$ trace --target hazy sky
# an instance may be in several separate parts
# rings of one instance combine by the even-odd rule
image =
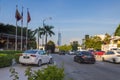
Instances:
[[[79,40],[79,42],[83,39],[86,34],[90,35],[91,36],[99,34],[103,34],[108,33],[111,35],[112,35],[117,27],[120,23],[120,0],[0,0],[0,22],[7,24],[11,24],[16,25],[15,16],[16,5],[18,5],[18,9],[20,13],[22,9],[22,5],[24,8],[24,26],[26,26],[26,18],[27,8],[29,8],[29,10],[31,17],[31,21],[29,24],[28,28],[32,29],[33,30],[39,27],[40,26],[42,27],[43,20],[49,17],[52,17],[52,20],[46,20],[45,23],[46,24],[54,26],[54,31],[56,35],[48,39],[51,39],[55,41],[55,43],[57,43],[58,33],[59,30],[61,32],[62,40],[62,44],[68,44],[70,41],[75,40]],[[20,22],[18,22],[18,25],[20,25]]]

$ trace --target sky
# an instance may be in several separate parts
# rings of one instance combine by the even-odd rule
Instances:
[[[21,14],[22,9],[22,5],[24,7],[23,11],[24,17],[24,26],[26,26],[27,19],[26,18],[27,12],[27,8],[28,8],[30,13],[31,19],[30,23],[28,24],[28,28],[34,30],[39,27],[42,27],[43,25],[43,20],[45,20],[45,24],[54,26],[53,32],[54,30],[55,34],[55,35],[50,38],[49,36],[49,40],[54,40],[55,43],[57,43],[58,36],[58,32],[62,33],[61,34],[62,41],[62,45],[65,44],[69,44],[70,42],[71,41],[76,40],[81,44],[82,39],[87,35],[93,36],[96,35],[108,33],[108,34],[112,35],[120,23],[120,0],[0,0],[0,22],[4,23],[5,24],[9,24],[16,25],[15,13],[16,9],[16,5],[18,5],[18,9]],[[20,21],[19,23],[18,21],[18,25],[21,25]],[[47,19],[50,17],[52,17],[52,19]]]

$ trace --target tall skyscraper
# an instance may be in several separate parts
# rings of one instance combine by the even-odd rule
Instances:
[[[58,46],[61,46],[61,34],[62,33],[58,32],[58,41],[57,42]]]

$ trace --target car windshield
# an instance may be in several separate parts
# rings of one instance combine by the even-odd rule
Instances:
[[[38,51],[36,50],[28,50],[23,53],[32,54],[34,54]]]
[[[82,55],[84,55],[91,56],[92,54],[90,52],[84,51],[83,50]]]

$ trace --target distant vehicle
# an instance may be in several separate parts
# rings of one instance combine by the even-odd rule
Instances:
[[[105,54],[105,51],[99,51],[101,50],[97,51],[94,51],[94,54],[101,57],[101,56]]]
[[[61,51],[60,50],[59,55],[65,55],[67,53],[65,51]]]
[[[87,51],[78,51],[76,55],[74,56],[74,60],[75,62],[84,63],[89,63],[93,64],[97,61],[96,60],[94,56],[91,52]]]
[[[69,51],[68,54],[71,55],[75,55],[75,51]]]
[[[109,50],[120,50],[120,48],[112,48]]]
[[[47,53],[43,50],[26,50],[24,53],[23,52],[19,58],[19,62],[22,64],[35,64],[39,66],[40,66],[44,63],[53,63],[53,57],[51,55],[45,54]]]
[[[115,63],[120,63],[120,50],[109,50],[111,51],[107,51],[102,57],[102,61],[107,61]]]
[[[93,50],[87,50],[90,52],[94,55],[95,55],[95,51]]]

